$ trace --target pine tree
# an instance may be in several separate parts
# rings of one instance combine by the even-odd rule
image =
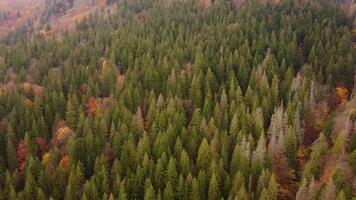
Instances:
[[[345,195],[343,191],[342,191],[338,193],[337,200],[346,200]]]
[[[199,184],[197,180],[195,179],[197,178],[193,178],[191,191],[190,195],[190,199],[201,200],[201,197]]]
[[[40,187],[37,192],[37,196],[36,200],[46,200],[47,199],[45,194],[44,193],[41,189]]]
[[[172,157],[171,157],[168,163],[166,174],[166,180],[167,184],[169,182],[171,186],[175,188],[176,186],[178,175],[176,166],[176,162],[174,158]]]
[[[216,176],[217,175],[213,174],[210,180],[208,194],[208,199],[211,200],[219,199],[221,198],[219,186],[217,181]]]
[[[122,183],[120,184],[119,193],[118,200],[126,200],[127,198],[127,196],[126,191],[124,183]]]
[[[11,140],[9,139],[8,139],[6,147],[7,155],[7,162],[8,168],[10,171],[14,171],[16,169],[17,163],[16,154],[16,150]]]
[[[164,190],[164,199],[169,200],[173,200],[174,198],[174,191],[171,183],[169,182],[168,181]]]
[[[285,150],[289,165],[294,169],[296,165],[296,161],[297,145],[297,139],[295,134],[292,129],[293,128],[288,128],[286,137],[285,142]]]
[[[185,199],[187,198],[186,191],[185,186],[186,188],[185,182],[183,178],[182,173],[179,177],[177,187],[177,194],[175,196],[179,199]]]
[[[185,176],[187,176],[191,169],[190,166],[191,165],[188,153],[183,149],[180,155],[179,164],[180,168],[180,172]]]
[[[151,179],[146,179],[145,188],[144,196],[144,200],[153,200],[157,199],[155,197],[155,191],[150,180]]]
[[[307,180],[305,179],[304,179],[301,186],[300,185],[299,189],[296,194],[296,200],[307,200],[308,198]]]
[[[272,174],[271,178],[268,185],[269,197],[271,200],[275,200],[277,199],[278,191],[278,184],[275,179],[274,175]]]
[[[329,200],[338,198],[337,197],[337,190],[334,184],[332,178],[327,184],[322,194],[322,199]]]
[[[205,137],[202,141],[198,151],[197,161],[197,165],[198,169],[207,169],[211,161],[210,152],[210,150],[208,142],[206,138]]]
[[[76,128],[77,124],[77,119],[78,115],[77,117],[77,111],[72,102],[72,100],[70,97],[67,102],[65,117],[66,121],[69,126],[70,127],[74,129]]]
[[[29,173],[26,177],[24,192],[24,199],[27,200],[35,200],[37,195],[36,183],[31,173]]]

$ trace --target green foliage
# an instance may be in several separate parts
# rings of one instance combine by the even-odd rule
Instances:
[[[59,37],[31,37],[29,26],[4,38],[0,45],[0,120],[0,197],[7,199],[185,199],[274,199],[294,197],[298,186],[302,181],[305,190],[323,171],[325,156],[333,152],[334,158],[345,155],[354,171],[356,167],[355,136],[347,137],[345,132],[333,138],[335,116],[331,115],[327,118],[323,131],[312,146],[310,154],[298,151],[309,146],[309,135],[319,134],[310,129],[307,115],[320,114],[315,110],[324,103],[325,89],[341,85],[352,88],[355,62],[350,20],[338,6],[322,1],[287,1],[263,3],[256,0],[238,7],[237,13],[230,1],[216,0],[206,9],[203,1],[166,1],[134,0],[126,1],[106,0],[106,4],[118,3],[116,12],[93,14],[79,22],[75,30],[58,33]],[[324,191],[335,193],[335,198],[350,199],[352,191],[347,176],[338,170]],[[46,22],[52,13],[61,13],[73,5],[73,1],[59,1],[47,0],[47,14],[41,18]],[[68,126],[73,131],[69,134],[61,131]]]
[[[351,153],[349,162],[352,168],[354,173],[356,172],[356,149]]]

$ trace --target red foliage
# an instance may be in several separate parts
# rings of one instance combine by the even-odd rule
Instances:
[[[68,155],[66,155],[61,158],[63,159],[61,159],[59,164],[61,168],[65,171],[67,171],[69,168],[69,162],[70,160]]]
[[[95,114],[98,110],[98,103],[95,97],[89,97],[87,105],[87,110],[88,114]]]
[[[18,169],[21,175],[22,174],[23,174],[25,167],[26,155],[27,153],[26,148],[26,144],[25,146],[24,140],[20,140],[20,141],[17,147],[17,153],[18,165]]]

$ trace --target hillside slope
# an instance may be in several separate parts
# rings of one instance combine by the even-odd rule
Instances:
[[[116,8],[115,4],[108,5],[105,0],[2,0],[0,3],[0,37],[20,27],[29,23],[34,25],[35,29],[40,30],[45,34],[53,33],[63,29],[72,29],[75,25],[77,21],[80,21],[91,13],[97,12],[104,13]],[[52,29],[49,31],[44,28],[49,25]]]

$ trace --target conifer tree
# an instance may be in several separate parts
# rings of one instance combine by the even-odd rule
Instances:
[[[221,198],[220,193],[220,191],[216,176],[214,173],[211,177],[209,185],[208,195],[208,199],[211,200],[215,199],[219,199]]]

